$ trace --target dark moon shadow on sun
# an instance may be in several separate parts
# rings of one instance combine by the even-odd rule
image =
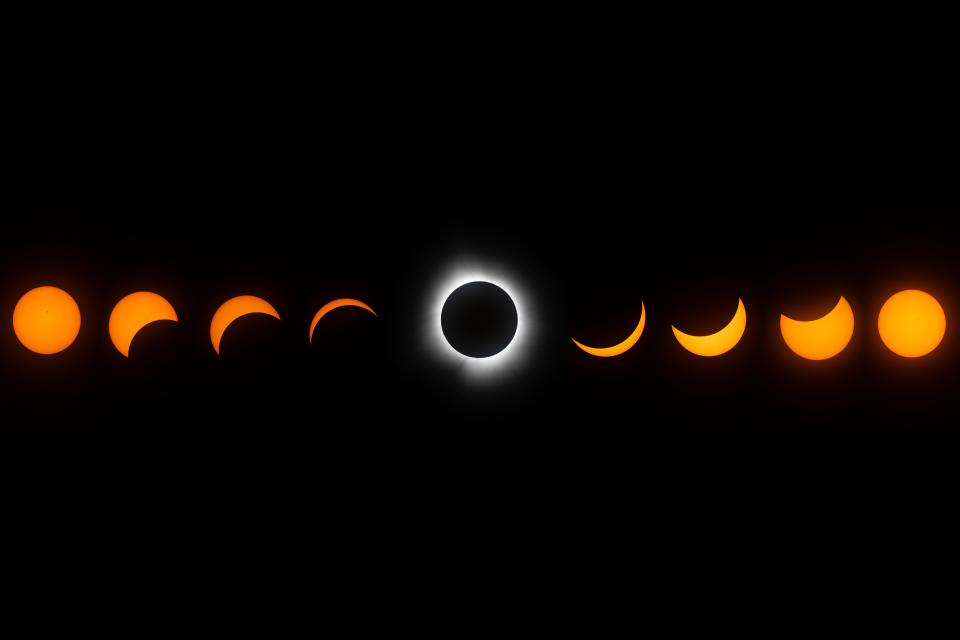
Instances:
[[[461,354],[473,358],[487,358],[503,351],[514,339],[518,326],[518,313],[515,303],[503,289],[491,283],[478,281],[466,284],[456,289],[447,299],[441,312],[441,325],[444,336],[452,347]]]

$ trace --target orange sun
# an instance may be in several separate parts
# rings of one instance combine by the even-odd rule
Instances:
[[[928,355],[938,347],[944,338],[946,330],[946,318],[943,308],[935,298],[926,292],[915,290],[906,290],[893,295],[882,307],[878,321],[878,328],[882,341],[894,353],[905,358],[918,358]]]
[[[361,301],[353,299],[344,298],[335,300],[324,305],[315,315],[312,321],[309,332],[309,341],[312,345],[313,335],[315,330],[321,319],[331,311],[344,307],[357,307],[363,309],[376,316],[376,312],[369,306]]]
[[[122,299],[115,307],[109,319],[108,331],[114,345],[121,354],[129,358],[131,345],[135,337],[146,325],[159,321],[178,321],[178,317],[172,305],[165,299],[159,295],[151,292],[138,292],[129,295]]]
[[[215,351],[219,356],[222,337],[231,324],[240,317],[252,314],[265,314],[280,320],[280,315],[272,305],[262,298],[249,295],[243,295],[231,299],[224,303],[216,312],[211,323],[210,333],[212,343]]]
[[[68,293],[58,288],[47,286],[32,289],[20,299],[14,311],[13,322],[15,333],[22,344],[32,352],[45,355],[57,354],[69,348],[77,338],[81,325],[81,315],[78,305]]]

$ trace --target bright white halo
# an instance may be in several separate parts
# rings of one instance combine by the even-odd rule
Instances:
[[[528,354],[531,340],[531,331],[534,325],[527,304],[529,298],[523,288],[511,277],[499,270],[469,266],[461,266],[454,269],[435,286],[429,299],[427,342],[429,350],[446,363],[458,366],[469,379],[476,380],[494,378],[520,366]],[[444,306],[451,294],[462,286],[474,282],[487,282],[503,289],[512,300],[517,312],[517,329],[512,341],[501,351],[489,357],[475,358],[460,353],[449,343],[443,332],[441,319]]]

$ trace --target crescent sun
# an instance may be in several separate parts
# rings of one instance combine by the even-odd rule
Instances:
[[[675,337],[682,346],[690,352],[703,357],[715,357],[725,354],[737,345],[745,333],[747,320],[746,311],[742,299],[738,299],[738,308],[732,320],[721,330],[713,334],[705,336],[692,336],[679,331],[676,327],[672,327]]]
[[[261,298],[254,296],[245,295],[230,299],[219,308],[212,319],[210,332],[212,343],[216,353],[220,355],[220,346],[223,335],[231,324],[240,317],[252,314],[265,314],[280,320],[280,316],[273,306]]]
[[[613,357],[620,355],[631,349],[639,340],[644,330],[646,321],[645,306],[641,302],[641,316],[638,324],[632,333],[622,342],[611,347],[601,348],[590,347],[583,344],[572,338],[575,345],[585,352],[593,356],[606,358]]]
[[[325,305],[317,312],[312,321],[309,332],[309,342],[312,343],[314,332],[321,319],[330,312],[341,307],[357,307],[365,310],[377,317],[379,317],[375,311],[371,307],[359,300],[345,298],[331,301]]]
[[[160,321],[169,321],[178,322],[178,317],[174,308],[168,301],[158,294],[150,292],[137,292],[129,295],[120,300],[112,311],[109,321],[109,333],[112,343],[122,355],[128,358],[131,345],[137,334],[147,325]]]
[[[795,353],[805,359],[817,361],[833,358],[846,348],[853,336],[855,323],[853,311],[846,299],[841,296],[835,308],[823,317],[810,321],[798,321],[781,314],[780,325],[783,338],[788,347]]]

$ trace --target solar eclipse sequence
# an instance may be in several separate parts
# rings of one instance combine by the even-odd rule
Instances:
[[[425,329],[436,349],[446,357],[482,371],[493,371],[503,364],[521,356],[526,337],[531,330],[525,296],[520,288],[502,277],[480,270],[453,274],[437,288],[435,303],[425,320]],[[947,331],[946,315],[940,301],[927,292],[910,289],[895,293],[885,301],[873,326],[883,343],[891,352],[906,359],[922,358],[936,351]],[[21,345],[37,355],[52,356],[67,350],[79,337],[83,323],[80,307],[68,291],[46,284],[32,289],[21,297],[13,312],[13,329]],[[780,334],[791,352],[804,360],[821,361],[836,357],[848,347],[856,329],[855,310],[843,295],[830,312],[818,318],[796,319],[780,314]],[[156,292],[140,291],[125,296],[114,306],[107,327],[112,344],[121,355],[129,359],[131,346],[142,328],[157,322],[179,322],[177,311],[167,299]],[[701,358],[719,358],[735,349],[748,329],[748,310],[743,300],[738,298],[736,312],[726,325],[707,335],[692,335],[671,324],[674,339],[684,351]],[[209,328],[211,348],[220,356],[222,339],[236,320],[249,315],[265,315],[282,322],[282,316],[265,298],[253,295],[240,295],[223,302],[212,317]],[[627,353],[642,339],[647,325],[647,306],[643,301],[637,326],[625,328],[626,338],[610,346],[593,346],[572,337],[569,342],[589,357],[614,358]],[[310,346],[322,320],[328,314],[344,308],[357,308],[377,319],[381,318],[368,302],[351,298],[337,298],[322,306],[311,319],[305,341]]]

